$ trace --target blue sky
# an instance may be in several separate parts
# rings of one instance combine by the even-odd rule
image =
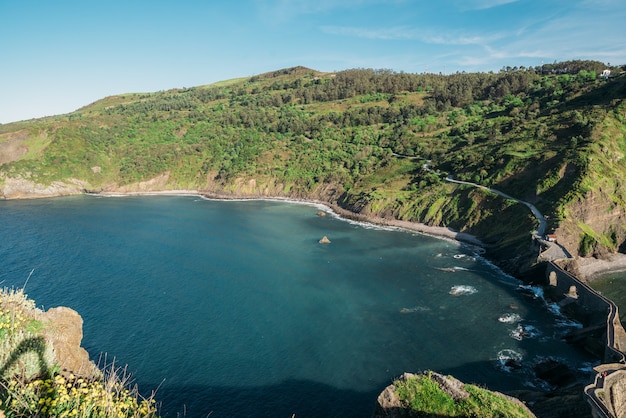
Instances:
[[[323,71],[335,71],[352,68],[382,68],[413,73],[470,71],[497,71],[505,66],[533,66],[571,59],[592,59],[613,64],[626,64],[626,5],[623,0],[233,0],[146,0],[0,0],[0,123],[70,112],[106,96],[130,92],[148,92],[200,85],[300,65]]]

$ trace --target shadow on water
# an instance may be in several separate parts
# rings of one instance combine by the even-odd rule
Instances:
[[[315,417],[368,417],[372,415],[378,393],[384,389],[384,384],[379,391],[361,392],[337,388],[316,382],[301,380],[288,380],[278,384],[259,387],[229,387],[196,385],[168,386],[166,382],[157,393],[157,399],[161,404],[161,413],[164,418],[181,417],[209,417],[213,418],[224,417],[280,417],[291,418],[294,414],[296,418]],[[193,399],[192,403],[184,405],[178,399]]]
[[[583,388],[592,380],[593,370],[586,371],[572,368],[570,364],[561,362],[553,363],[546,356],[522,360],[505,373],[497,361],[490,361],[470,363],[458,367],[436,371],[442,374],[453,376],[463,382],[515,397],[521,401],[538,417],[555,417],[586,418],[591,416],[591,409],[583,395]],[[495,383],[490,376],[496,369],[501,377]],[[546,368],[540,365],[547,364]],[[487,380],[493,383],[487,384]]]
[[[283,417],[287,418],[326,417],[371,417],[374,412],[378,395],[393,381],[381,382],[377,390],[361,392],[354,390],[336,388],[325,384],[304,380],[288,380],[278,384],[259,387],[234,387],[191,385],[177,386],[169,386],[165,383],[157,392],[157,399],[161,404],[161,413],[164,418],[191,417]],[[458,367],[434,371],[446,375],[453,376],[465,383],[508,394],[516,395],[525,393],[535,401],[543,397],[550,399],[561,388],[542,386],[533,371],[534,364],[527,362],[519,369],[506,373],[511,379],[503,378],[504,374],[498,367],[495,361],[469,363]],[[581,372],[573,381],[563,382],[564,386],[575,393],[581,392],[588,375]],[[567,406],[572,417],[587,416],[588,406],[580,396],[581,403]],[[500,375],[499,383],[493,383],[494,375]],[[191,403],[183,404],[180,399],[193,399]],[[406,370],[412,373],[419,373],[423,370]],[[578,392],[577,385],[582,388]]]

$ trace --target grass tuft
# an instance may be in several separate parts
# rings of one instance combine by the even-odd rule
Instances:
[[[469,397],[455,401],[451,396],[443,391],[429,373],[394,381],[395,392],[407,409],[411,411],[409,416],[432,417],[459,417],[494,418],[498,417],[527,418],[531,416],[523,406],[506,398],[502,395],[473,385],[464,385],[464,389],[469,393]]]

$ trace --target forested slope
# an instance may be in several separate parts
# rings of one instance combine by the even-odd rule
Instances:
[[[596,61],[569,61],[536,68],[504,68],[499,73],[411,74],[382,70],[357,69],[325,74],[301,66],[212,85],[150,93],[108,97],[67,115],[0,125],[0,195],[6,198],[91,191],[188,189],[240,196],[279,196],[320,199],[356,212],[449,227],[477,235],[489,244],[489,249],[510,271],[522,267],[531,249],[530,232],[537,226],[527,207],[475,188],[446,183],[445,176],[481,183],[534,204],[550,218],[550,225],[573,253],[604,255],[625,248],[626,200],[623,181],[626,176],[626,78],[619,68],[611,68],[613,76],[605,80],[598,75],[607,67]]]

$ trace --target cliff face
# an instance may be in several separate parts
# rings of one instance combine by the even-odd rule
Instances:
[[[617,252],[626,253],[626,211],[624,206],[615,203],[615,194],[610,194],[601,189],[587,192],[585,196],[574,201],[567,205],[566,217],[555,231],[558,241],[568,249],[573,256],[591,256],[601,259],[605,259],[611,254]]]
[[[556,231],[557,237],[573,255],[588,256],[605,259],[611,254],[617,252],[626,253],[626,184],[624,180],[626,176],[626,104],[622,103],[606,109],[595,117],[594,127],[587,142],[578,152],[578,159],[581,172],[573,187],[569,191],[570,199],[563,205],[560,224]]]
[[[17,177],[0,177],[0,197],[7,199],[34,198],[41,198],[77,194],[82,192],[86,188],[87,183],[83,181],[75,179],[68,179],[64,181],[54,181],[49,184],[45,184],[39,183],[31,179],[15,176]]]

